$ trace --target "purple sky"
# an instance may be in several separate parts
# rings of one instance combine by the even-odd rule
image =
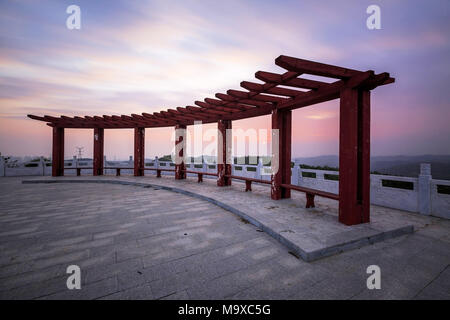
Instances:
[[[372,155],[450,154],[450,70],[450,1],[260,1],[62,1],[19,1],[0,1],[0,152],[4,155],[51,155],[51,129],[43,123],[27,119],[25,114],[80,115],[125,114],[157,111],[187,105],[231,88],[238,89],[242,80],[255,81],[254,73],[259,70],[281,72],[273,60],[281,54],[362,70],[386,71],[396,78],[395,84],[378,88],[372,92]],[[294,111],[293,136],[293,156],[311,156],[338,153],[338,99],[331,102]],[[108,158],[124,159],[132,154],[132,130],[106,130],[105,153]],[[146,157],[170,153],[172,147],[170,140],[173,128],[146,130]],[[75,146],[85,146],[85,156],[92,156],[92,130],[66,130],[66,158],[75,154]],[[66,25],[66,7],[75,3],[81,7],[81,30],[67,30]],[[366,25],[366,9],[371,3],[381,6],[381,30],[367,30]],[[234,128],[268,128],[270,124],[268,116],[234,122]]]

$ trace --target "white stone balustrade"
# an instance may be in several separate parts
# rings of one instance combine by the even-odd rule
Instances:
[[[450,187],[450,181],[432,179],[430,164],[421,164],[420,173],[418,178],[371,174],[371,203],[377,205],[450,219],[450,195],[448,191]],[[339,181],[332,178],[339,175],[339,171],[332,171],[308,169],[302,169],[297,162],[292,169],[291,183],[297,185],[334,193],[339,193]],[[0,176],[27,176],[32,175],[39,176],[51,174],[51,166],[41,157],[38,162],[20,163],[13,167],[9,167],[4,158],[0,156]],[[264,166],[260,159],[257,165],[232,164],[232,174],[234,175],[266,180],[270,180],[271,176],[264,172],[270,172],[270,167]],[[65,161],[66,168],[82,168],[81,175],[92,175],[92,160],[79,161],[75,158]],[[160,161],[156,156],[154,160],[147,160],[146,164],[152,163],[154,165],[145,167],[159,169],[174,169],[171,161]],[[214,164],[203,163],[201,168],[196,168],[194,164],[186,164],[187,169],[194,171],[199,171],[215,173],[218,167]],[[127,161],[107,161],[105,156],[105,166],[124,167],[134,167],[132,157]],[[122,169],[121,175],[133,174],[133,169]],[[76,175],[76,170],[65,170],[65,175]],[[105,174],[116,174],[114,169],[105,170]],[[156,171],[145,171],[145,175],[154,175]],[[173,175],[173,172],[162,171],[162,175]],[[203,179],[216,179],[215,177],[206,175]],[[306,175],[315,175],[315,177],[304,176],[302,172]],[[236,171],[236,166],[242,169]],[[196,176],[194,173],[188,176]],[[407,186],[406,189],[402,184]]]

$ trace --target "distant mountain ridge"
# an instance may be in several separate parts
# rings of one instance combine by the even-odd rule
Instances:
[[[402,176],[417,177],[420,171],[420,163],[431,163],[431,174],[434,179],[439,179],[450,180],[450,155],[429,155],[407,156],[399,155],[397,156],[379,156],[371,157],[371,171],[377,171],[384,174],[389,174]],[[339,159],[337,155],[322,155],[324,156],[310,157],[297,157],[294,160],[302,164],[317,166],[322,166],[339,167]]]

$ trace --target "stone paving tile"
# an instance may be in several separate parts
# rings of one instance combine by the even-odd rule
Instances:
[[[417,232],[332,256],[309,263],[297,258],[276,240],[240,218],[208,202],[163,190],[118,185],[74,184],[23,185],[18,178],[1,178],[0,184],[0,299],[265,299],[449,299],[450,270],[449,222],[395,210],[383,213],[376,208],[371,212],[386,219],[408,219],[416,226]],[[237,183],[232,187],[219,189],[224,198],[248,210],[261,211],[274,223],[282,225],[287,222],[284,212],[294,221],[303,216],[304,199],[297,194],[292,199],[275,203],[267,198],[267,188],[255,184],[253,193],[242,192],[243,185]],[[216,188],[213,180],[201,185],[190,182],[175,182],[168,178],[158,179],[148,178],[152,182],[193,188],[210,195]],[[366,269],[369,264],[378,264],[382,271],[382,290],[368,290]],[[68,290],[66,268],[70,263],[81,266],[82,290]],[[336,211],[334,202],[318,198],[320,209],[306,212],[324,219],[335,219]],[[323,213],[324,208],[330,209],[328,214]],[[140,180],[128,176],[127,180]],[[289,229],[279,231],[289,233]]]
[[[37,270],[31,271],[8,277],[2,278],[0,282],[0,292],[9,290],[23,286],[25,286],[39,282],[41,282],[58,277],[64,275],[66,271],[66,267],[61,265],[56,265],[48,268]]]
[[[100,300],[149,300],[154,299],[154,298],[150,285],[147,283],[140,285],[124,290],[108,295],[101,297]]]
[[[84,285],[80,290],[72,289],[74,290],[66,290],[38,298],[44,300],[75,300],[73,299],[82,300],[88,300],[97,299],[111,294],[117,292],[117,281],[116,277],[112,277],[92,283]]]

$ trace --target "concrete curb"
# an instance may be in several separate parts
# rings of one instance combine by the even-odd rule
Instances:
[[[307,252],[285,237],[271,228],[243,212],[233,207],[215,199],[196,193],[178,188],[159,185],[148,183],[141,183],[128,181],[106,180],[96,180],[86,179],[74,180],[66,179],[64,180],[23,180],[21,184],[62,183],[99,183],[125,185],[159,189],[174,192],[209,202],[244,219],[253,225],[265,232],[288,248],[293,254],[301,258],[305,261],[310,262],[346,251],[362,247],[366,245],[372,244],[392,238],[407,234],[413,233],[414,229],[412,225],[402,227],[397,229],[379,233],[375,235],[358,239],[322,249],[314,251]]]

